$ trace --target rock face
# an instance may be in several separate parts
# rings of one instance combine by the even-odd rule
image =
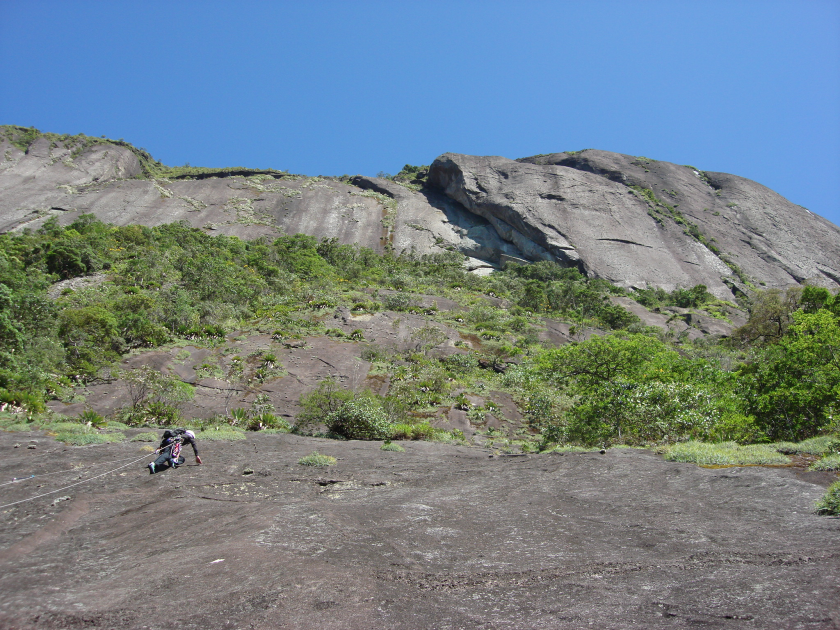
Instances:
[[[204,465],[194,466],[191,448],[184,466],[149,476],[136,441],[69,449],[47,436],[1,431],[3,477],[49,474],[3,487],[4,504],[54,492],[36,500],[4,508],[0,516],[0,628],[19,630],[181,628],[224,630],[235,628],[418,630],[429,628],[500,628],[577,630],[583,627],[664,630],[704,627],[720,630],[751,628],[837,628],[840,605],[837,520],[812,515],[813,502],[824,493],[825,476],[791,468],[706,468],[664,461],[649,451],[617,448],[600,453],[550,454],[488,458],[486,450],[421,441],[405,442],[405,453],[382,452],[379,442],[341,441],[256,431],[237,443],[198,439]],[[336,466],[312,470],[295,462],[314,451],[339,458]],[[39,450],[13,447],[34,437]],[[125,468],[85,483],[119,465]]]
[[[704,284],[722,298],[749,279],[780,287],[811,280],[833,287],[840,286],[840,228],[754,182],[731,175],[699,172],[695,168],[589,149],[578,154],[562,153],[516,160],[448,154],[438,157],[430,169],[429,182],[470,211],[487,219],[503,239],[516,246],[527,260],[548,259],[580,267],[584,272],[629,287],[660,286],[666,289]]]
[[[336,237],[341,240],[381,249],[388,234],[383,222],[383,206],[376,198],[363,196],[364,191],[335,180],[293,176],[276,179],[272,176],[216,177],[197,180],[133,179],[142,172],[138,159],[132,151],[122,146],[97,144],[73,158],[71,149],[43,138],[34,141],[25,153],[0,136],[0,231],[37,227],[52,214],[64,225],[82,213],[94,213],[100,220],[120,225],[135,223],[153,225],[183,220],[194,226],[244,238],[300,232],[314,235]]]
[[[387,179],[356,176],[350,181],[244,170],[180,179],[146,177],[136,152],[121,143],[100,142],[81,149],[71,141],[41,136],[21,149],[10,128],[0,129],[0,232],[39,227],[51,215],[65,225],[82,213],[94,213],[100,220],[120,225],[135,223],[152,225],[184,220],[193,226],[245,238],[300,232],[382,250],[388,246],[399,252],[413,249],[422,254],[454,249],[468,255],[467,267],[483,274],[508,261],[552,260],[626,287],[656,286],[669,290],[703,284],[719,297],[730,298],[748,282],[777,288],[810,281],[840,288],[840,228],[754,182],[739,177],[602,151],[552,154],[519,159],[443,154],[430,167],[427,186],[418,191]]]

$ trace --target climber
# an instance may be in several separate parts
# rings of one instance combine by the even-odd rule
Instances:
[[[192,446],[197,464],[201,465],[202,461],[198,453],[194,431],[178,428],[173,430],[167,429],[164,433],[159,447],[155,453],[160,453],[156,460],[148,465],[151,475],[163,468],[170,466],[176,468],[184,463],[185,459],[181,452],[183,444],[188,442]]]

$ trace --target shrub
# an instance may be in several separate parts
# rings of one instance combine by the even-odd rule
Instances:
[[[823,497],[816,502],[815,507],[815,513],[822,515],[840,515],[840,480],[830,485]]]
[[[636,444],[654,441],[674,441],[679,438],[704,436],[717,421],[715,397],[703,388],[691,383],[664,383],[655,381],[644,383],[617,380],[590,388],[570,412],[569,435],[575,441],[590,445],[618,440]]]
[[[303,433],[315,426],[326,422],[326,419],[339,410],[346,403],[355,397],[354,392],[342,388],[334,378],[327,378],[321,382],[315,390],[301,396],[299,401],[302,411],[295,420],[293,431],[297,433]]]
[[[316,451],[312,451],[314,452],[298,460],[298,464],[306,466],[319,467],[324,467],[331,466],[337,463],[336,457],[320,454]]]
[[[408,440],[412,439],[413,433],[413,425],[406,423],[396,423],[391,426],[391,438],[399,440]]]
[[[105,418],[96,412],[90,409],[87,409],[78,415],[78,421],[83,424],[87,424],[96,428],[100,428],[106,425]]]
[[[725,442],[733,441],[742,444],[756,443],[766,441],[766,436],[756,422],[754,416],[748,416],[735,412],[723,413],[721,418],[709,429],[707,437],[710,441]]]
[[[840,471],[840,454],[831,454],[813,463],[809,466],[809,470],[816,471]]]
[[[380,448],[384,451],[401,452],[405,452],[405,449],[401,445],[393,443],[389,441],[385,441]]]
[[[404,311],[415,305],[415,301],[412,296],[402,293],[395,293],[384,296],[383,301],[383,306],[386,310],[397,311]]]
[[[153,401],[148,403],[145,410],[146,414],[146,420],[161,426],[173,426],[179,424],[182,418],[180,411],[176,406],[162,401]]]
[[[412,426],[412,435],[411,439],[418,440],[425,440],[432,439],[438,431],[427,422],[421,422]]]
[[[271,429],[284,432],[288,432],[291,428],[288,422],[284,419],[280,418],[269,412],[265,412],[254,415],[248,419],[245,428],[250,431],[271,430]]]
[[[478,366],[478,362],[474,355],[458,353],[459,354],[453,354],[440,360],[440,361],[446,369],[455,374],[467,374],[475,370]]]
[[[686,462],[704,465],[736,466],[751,465],[783,465],[789,463],[789,459],[775,450],[772,445],[753,445],[741,446],[734,442],[727,442],[716,444],[691,441],[673,445],[665,450],[664,457],[667,461]]]
[[[327,418],[327,424],[331,432],[342,436],[348,439],[375,440],[386,439],[391,436],[391,426],[378,400],[371,397],[366,396],[346,402],[342,407]]]

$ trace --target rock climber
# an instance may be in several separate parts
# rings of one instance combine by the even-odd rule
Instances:
[[[197,449],[195,432],[178,428],[173,430],[167,429],[164,433],[159,447],[156,452],[160,453],[155,461],[149,464],[150,474],[154,474],[160,470],[170,466],[176,468],[185,463],[185,458],[181,453],[182,446],[187,442],[191,445],[196,459],[196,463],[200,465],[202,462]]]

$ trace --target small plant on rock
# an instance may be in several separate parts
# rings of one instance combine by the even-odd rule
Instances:
[[[815,513],[822,515],[840,515],[840,480],[830,485],[824,496],[815,503]]]
[[[130,441],[135,442],[158,442],[158,434],[151,432],[144,432],[136,435],[132,437]]]
[[[91,409],[87,409],[79,414],[78,421],[95,428],[100,428],[106,426],[106,421],[104,417]]]
[[[298,464],[306,466],[317,467],[324,467],[331,466],[337,463],[336,458],[326,455],[321,454],[316,451],[298,460]]]

